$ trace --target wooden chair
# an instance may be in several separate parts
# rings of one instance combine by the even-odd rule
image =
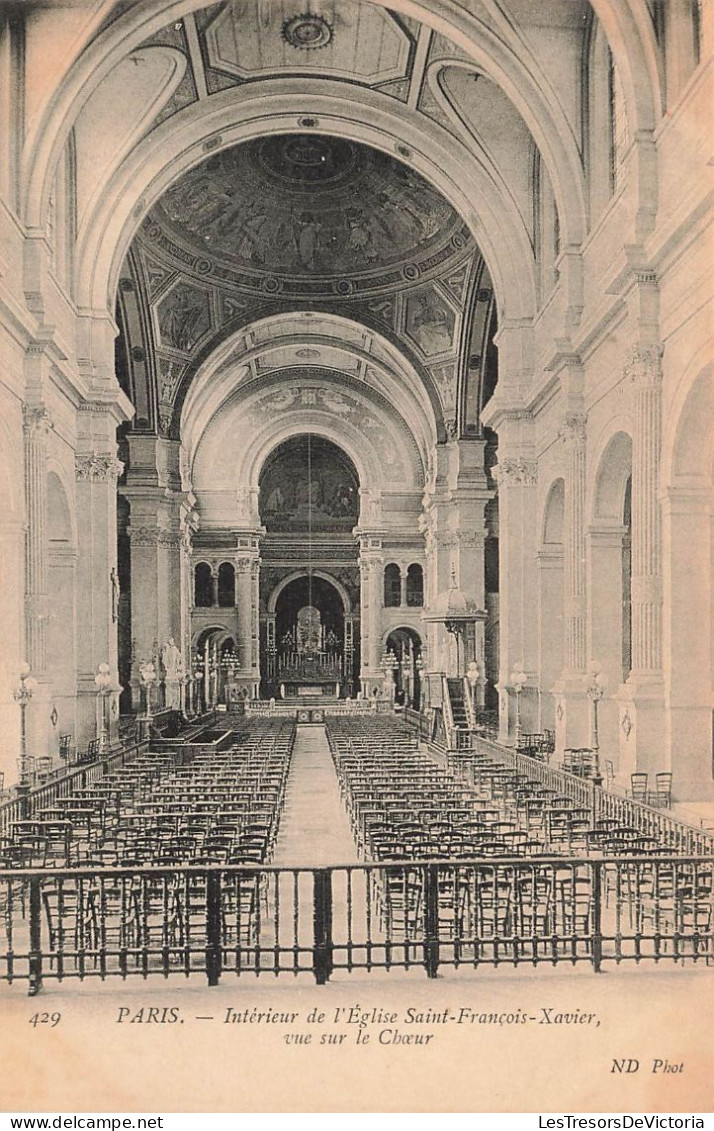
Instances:
[[[672,800],[672,773],[668,771],[655,773],[655,789],[650,792],[649,799],[650,804],[657,807],[671,808]]]
[[[644,772],[631,773],[631,788],[630,795],[632,800],[647,804],[649,799],[648,792],[648,773]]]

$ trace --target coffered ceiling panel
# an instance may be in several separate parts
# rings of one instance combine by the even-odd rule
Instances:
[[[304,0],[275,0],[262,4],[256,21],[254,5],[235,0],[223,9],[206,28],[205,39],[209,64],[215,70],[245,80],[274,76],[282,72],[293,73],[319,72],[321,76],[355,81],[373,85],[405,77],[409,63],[411,40],[390,14],[378,7],[366,3],[346,4],[337,0],[321,4],[319,13],[306,11]]]

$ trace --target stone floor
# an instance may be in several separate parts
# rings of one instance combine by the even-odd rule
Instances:
[[[356,863],[358,858],[348,819],[341,801],[337,779],[328,744],[324,725],[298,725],[288,782],[285,807],[280,826],[273,863],[284,866],[295,865],[317,866]]]

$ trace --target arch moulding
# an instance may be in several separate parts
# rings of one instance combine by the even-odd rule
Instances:
[[[272,591],[267,603],[267,611],[270,616],[276,613],[277,602],[281,594],[288,585],[299,578],[308,576],[308,569],[303,568],[295,570],[278,582]],[[352,615],[353,610],[348,592],[338,579],[326,571],[314,568],[311,572],[313,577],[318,577],[330,584],[338,593],[341,598],[345,615]]]

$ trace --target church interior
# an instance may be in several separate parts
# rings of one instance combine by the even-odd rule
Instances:
[[[0,560],[0,889],[0,978],[39,987],[48,978],[204,971],[213,985],[226,969],[309,971],[323,983],[335,970],[515,962],[713,958],[712,857],[714,846],[714,385],[712,381],[712,129],[714,5],[695,0],[115,0],[32,0],[0,7]]]

